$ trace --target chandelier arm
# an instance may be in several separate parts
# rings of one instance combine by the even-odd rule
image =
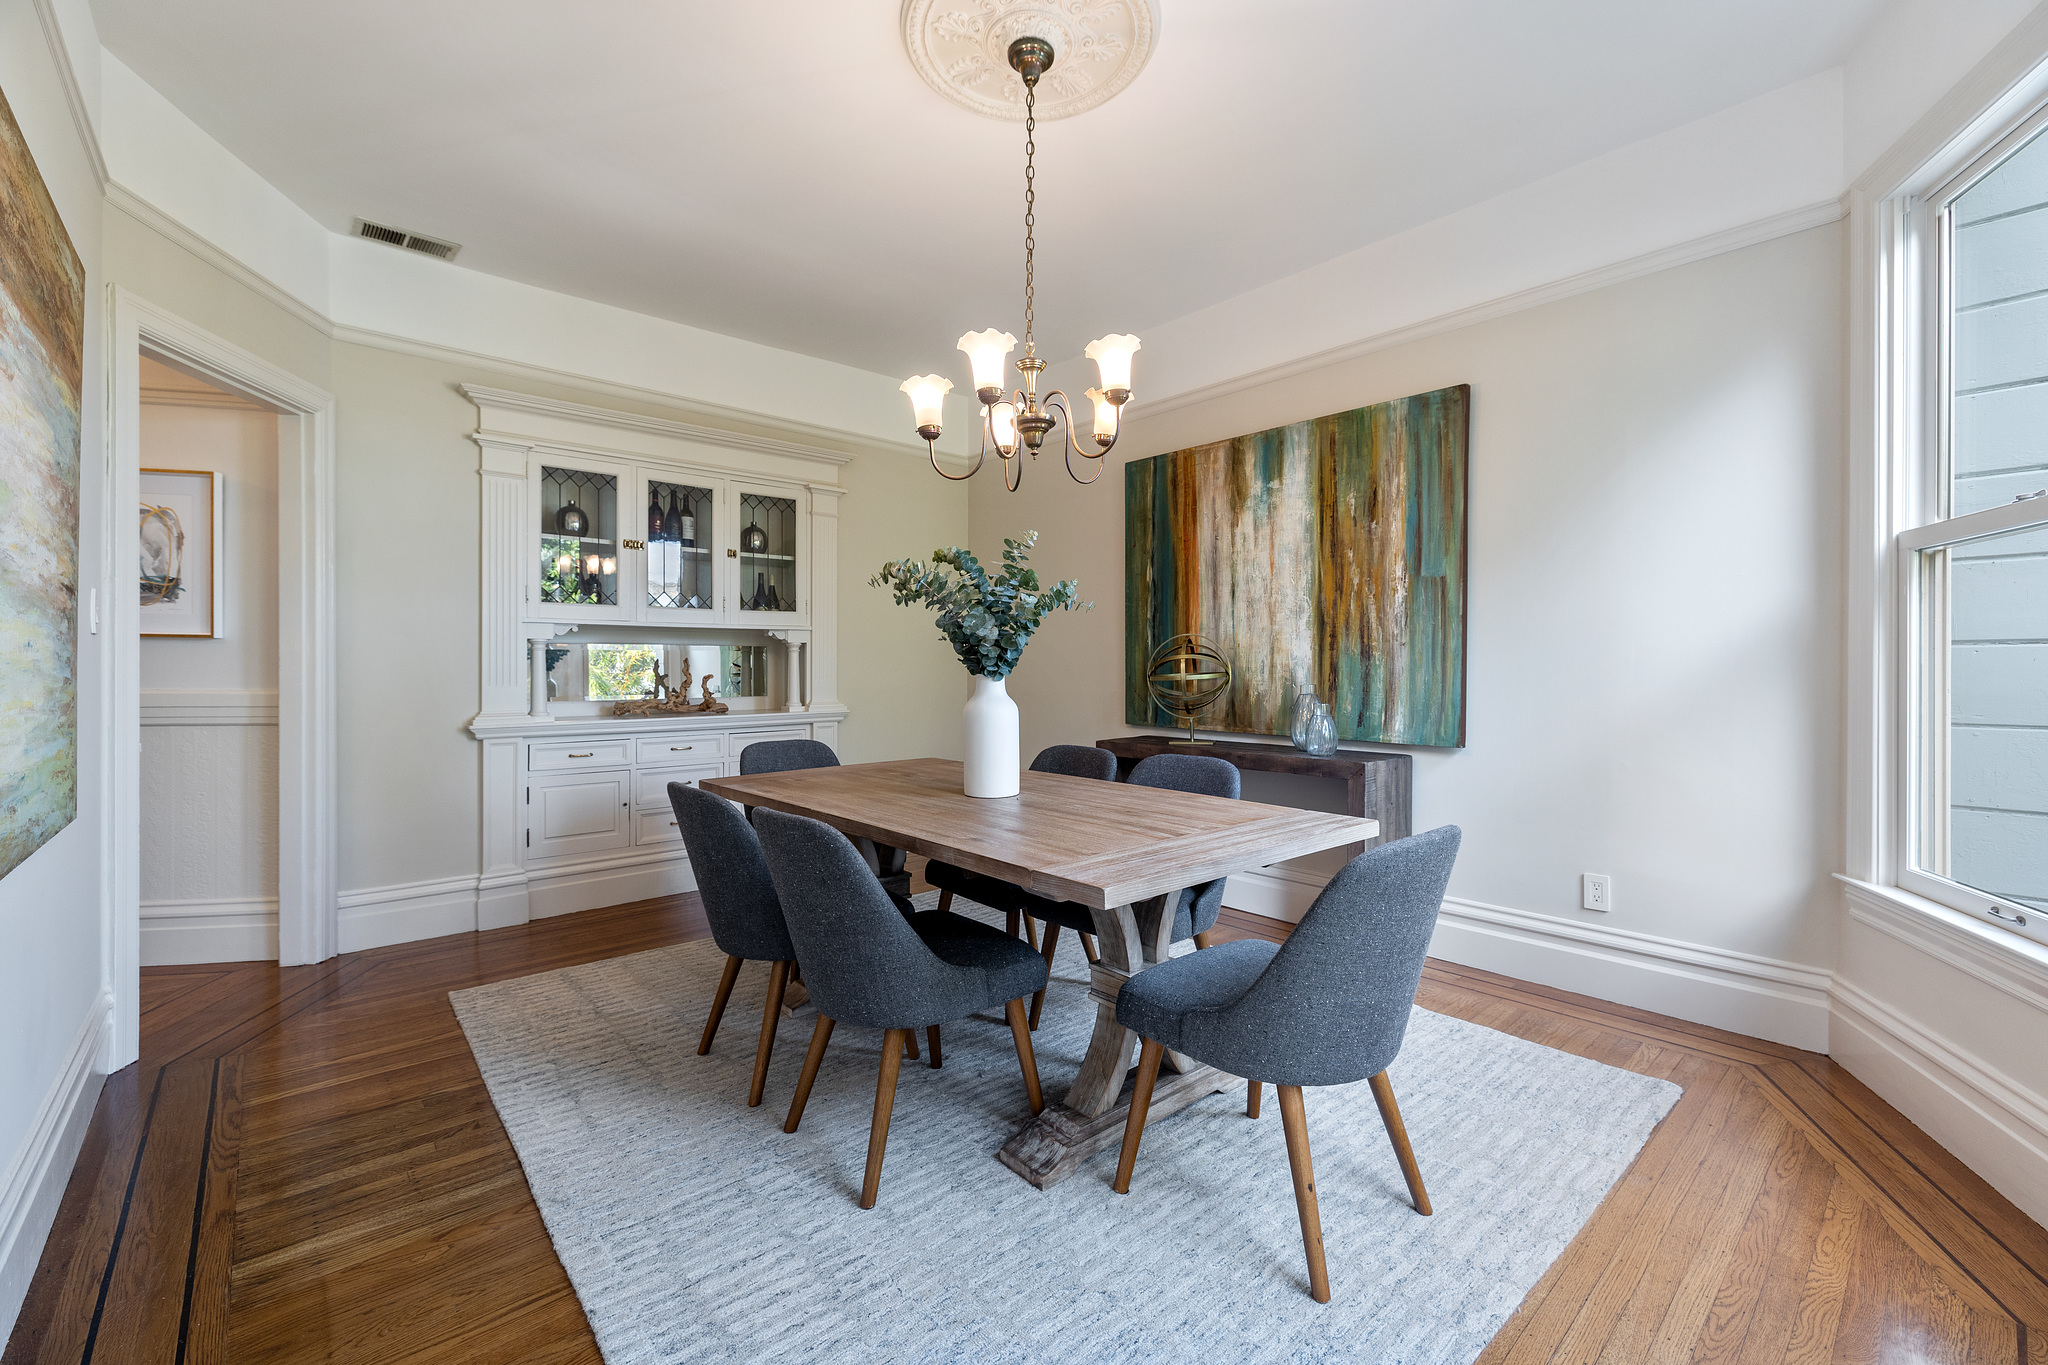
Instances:
[[[947,473],[936,459],[936,450],[935,441],[928,440],[928,455],[935,472],[952,481],[963,481],[971,478],[980,468],[985,457],[986,447],[978,453],[974,465],[966,473],[957,476]]]
[[[1007,492],[1015,493],[1021,485],[1024,461],[1019,457],[1011,457],[1003,460],[1003,476]],[[1015,466],[1016,476],[1014,483],[1011,479],[1011,466]]]
[[[1062,390],[1053,390],[1044,397],[1043,404],[1047,409],[1057,408],[1061,415],[1067,449],[1064,455],[1068,474],[1076,482],[1083,485],[1091,484],[1101,477],[1104,465],[1100,463],[1114,446],[1114,442],[1093,454],[1080,448],[1076,440],[1069,399]],[[1083,478],[1073,469],[1072,458],[1077,454],[1086,459],[1098,460],[1091,477]]]

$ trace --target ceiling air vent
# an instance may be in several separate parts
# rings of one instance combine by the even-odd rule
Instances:
[[[456,244],[356,218],[354,226],[354,235],[447,260],[452,259],[461,248]]]

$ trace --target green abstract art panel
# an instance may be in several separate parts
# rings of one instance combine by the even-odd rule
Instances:
[[[77,809],[76,646],[84,272],[4,97],[0,95],[0,877],[8,873],[74,820]]]
[[[1161,727],[1175,722],[1152,705],[1145,684],[1146,663],[1161,641],[1188,631],[1214,638],[1233,667],[1232,687],[1197,723],[1200,729],[1255,734],[1287,734],[1295,698],[1308,685],[1331,707],[1340,739],[1453,748],[1464,744],[1466,503],[1470,386],[1462,385],[1129,463],[1126,467],[1126,722]]]

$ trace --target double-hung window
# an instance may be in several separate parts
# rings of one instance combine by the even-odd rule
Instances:
[[[2036,116],[1997,143],[1916,205],[1923,280],[1920,311],[1925,404],[1916,460],[1901,502],[1912,510],[1896,540],[1906,648],[1906,834],[1898,881],[1909,890],[2048,943],[2048,118]]]

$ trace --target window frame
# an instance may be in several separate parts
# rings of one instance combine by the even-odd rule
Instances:
[[[2048,914],[1922,869],[1923,833],[1945,828],[1949,731],[1945,573],[1933,551],[2012,531],[2048,526],[2048,500],[2017,501],[1957,516],[1950,513],[1953,478],[1953,203],[2048,126],[2048,50],[2043,50],[1943,143],[1918,131],[1928,153],[1912,164],[1912,133],[1850,190],[1852,270],[1858,282],[1851,325],[1870,366],[1852,377],[1852,442],[1868,434],[1874,478],[1852,486],[1851,522],[1867,514],[1873,558],[1851,564],[1851,659],[1865,630],[1873,669],[1868,693],[1850,697],[1850,726],[1863,714],[1872,721],[1870,746],[1851,744],[1848,880],[1869,890],[1896,889],[2036,946],[2048,944]],[[1887,166],[1909,168],[1880,194]]]

